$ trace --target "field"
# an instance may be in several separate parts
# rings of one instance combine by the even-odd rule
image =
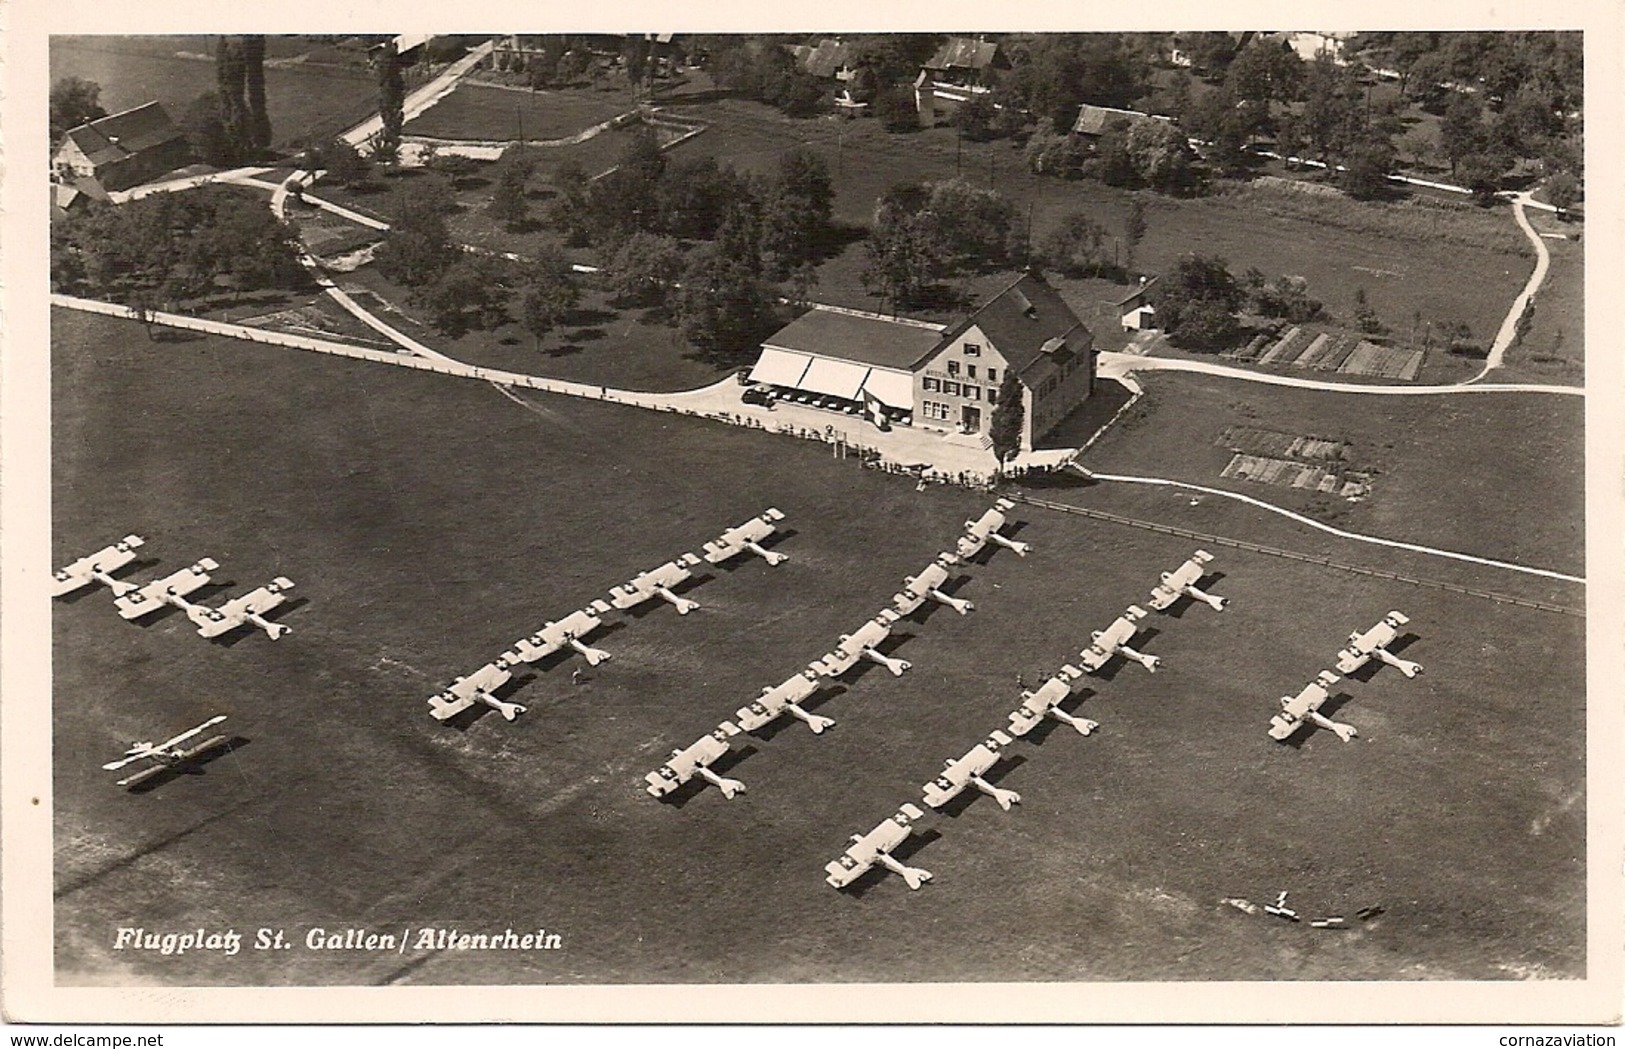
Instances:
[[[1535,299],[1535,311],[1528,331],[1506,357],[1508,381],[1526,377],[1528,381],[1573,384],[1583,384],[1585,339],[1583,223],[1560,222],[1548,214],[1528,208],[1529,219],[1538,232],[1561,234],[1565,239],[1545,239],[1551,260],[1546,279]]]
[[[795,725],[734,743],[747,794],[730,802],[709,788],[668,806],[642,793],[643,772],[826,650],[942,548],[988,497],[861,470],[814,444],[599,403],[532,397],[528,411],[481,384],[210,339],[151,344],[136,324],[57,311],[53,318],[53,559],[60,563],[133,528],[149,538],[142,578],[208,553],[224,566],[206,601],[288,573],[301,601],[280,617],[295,633],[211,646],[173,613],[144,628],[120,622],[97,592],[54,608],[57,984],[421,984],[1580,977],[1585,971],[1583,620],[1223,549],[1212,588],[1232,600],[1221,617],[1200,606],[1149,621],[1139,643],[1166,661],[1154,678],[1130,665],[1084,683],[1072,708],[1103,726],[1087,740],[1061,725],[1030,735],[989,778],[1025,796],[1012,815],[980,797],[930,817],[907,858],[937,875],[918,895],[888,874],[841,894],[822,884],[822,865],[995,727],[1017,703],[1016,674],[1034,683],[1191,551],[1191,541],[1030,508],[1014,515],[1031,557],[998,550],[966,567],[956,591],[979,606],[963,619],[942,608],[902,626],[888,651],[915,664],[900,680],[872,666],[810,704],[841,724],[820,738]],[[778,569],[755,560],[708,572],[689,593],[705,607],[687,618],[660,604],[591,638],[615,658],[572,686],[573,658],[523,675],[510,697],[532,709],[511,725],[491,715],[460,732],[427,718],[426,696],[540,625],[770,504],[787,512]],[[1283,747],[1264,734],[1276,701],[1329,663],[1348,631],[1404,607],[1427,675],[1409,682],[1387,668],[1345,680],[1337,716],[1361,727],[1354,745],[1320,732]],[[122,793],[97,766],[128,744],[222,711],[240,740],[233,752],[144,796]],[[545,928],[564,937],[557,952],[306,951],[305,931],[438,926],[474,931]],[[299,946],[226,958],[112,952],[116,926],[283,928]],[[1339,933],[1247,915],[1224,900],[1270,901],[1283,889],[1307,917],[1382,904],[1384,916]]]
[[[514,91],[465,83],[404,127],[404,134],[457,139],[506,141],[521,139],[532,141],[567,138],[635,107],[627,91]]]
[[[1150,274],[1167,270],[1183,254],[1195,250],[1224,257],[1236,275],[1255,265],[1268,276],[1291,274],[1307,278],[1310,293],[1340,317],[1352,313],[1356,289],[1365,288],[1372,307],[1391,331],[1407,332],[1417,311],[1426,319],[1464,320],[1478,336],[1491,336],[1532,267],[1527,244],[1507,211],[1444,210],[1419,203],[1399,206],[1366,204],[1265,184],[1190,200],[1145,193],[1147,232],[1135,255],[1136,269]],[[742,170],[773,171],[784,153],[801,147],[822,155],[835,179],[835,216],[845,223],[868,225],[878,196],[897,182],[962,176],[978,186],[992,186],[1015,203],[1023,222],[1030,216],[1032,242],[1036,244],[1070,211],[1085,210],[1112,235],[1120,235],[1132,195],[1090,180],[1071,182],[1029,174],[1019,149],[1006,141],[958,144],[950,127],[900,135],[887,134],[875,120],[826,118],[793,121],[757,104],[732,99],[673,108],[673,112],[714,122],[712,128],[673,149],[673,157],[711,155]],[[877,304],[861,287],[862,242],[821,267],[817,295],[827,301],[871,309]]]
[[[1404,397],[1328,394],[1191,374],[1142,374],[1147,395],[1118,429],[1114,429],[1083,458],[1084,465],[1099,472],[1168,477],[1241,492],[1309,515],[1348,530],[1579,575],[1584,575],[1583,401],[1572,396],[1483,394]],[[1348,442],[1350,466],[1375,472],[1371,495],[1358,504],[1273,485],[1219,478],[1232,453],[1214,442],[1228,426],[1248,426]]]
[[[52,80],[75,75],[100,84],[100,104],[111,114],[157,99],[175,122],[180,122],[198,96],[217,89],[212,38],[171,36],[115,37],[60,36],[51,38],[50,67]],[[265,67],[267,109],[276,149],[309,138],[331,138],[377,110],[377,85],[363,62],[353,65],[313,63]],[[274,58],[278,43],[292,43],[270,36]]]

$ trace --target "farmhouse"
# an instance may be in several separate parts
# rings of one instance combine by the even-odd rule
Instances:
[[[917,109],[922,126],[931,127],[947,119],[966,101],[991,90],[987,83],[993,69],[1008,65],[995,42],[952,36],[925,63],[913,84]]]
[[[849,82],[853,78],[856,67],[856,49],[854,45],[835,39],[821,39],[816,46],[806,45],[787,45],[788,50],[795,60],[798,67],[808,74],[821,80],[833,79],[843,83]]]
[[[1022,447],[1029,449],[1091,394],[1095,371],[1094,336],[1042,277],[1027,272],[958,323],[947,327],[817,307],[764,341],[762,353],[748,379],[797,402],[851,414],[860,413],[918,427],[987,439],[1003,383],[1013,376],[1022,399]]]
[[[94,195],[127,189],[189,164],[192,160],[187,140],[158,102],[153,102],[70,129],[52,159],[52,170],[59,182],[71,182]]]
[[[1073,127],[1073,133],[1091,140],[1096,140],[1115,124],[1120,123],[1129,125],[1154,121],[1172,124],[1171,118],[1130,110],[1083,104]]]

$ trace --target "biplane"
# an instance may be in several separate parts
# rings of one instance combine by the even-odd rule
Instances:
[[[1007,522],[1007,513],[1015,508],[1015,504],[1008,499],[998,499],[993,508],[974,521],[965,521],[966,532],[958,541],[956,551],[960,558],[970,558],[982,550],[989,541],[1012,550],[1024,558],[1031,549],[1030,544],[1006,538],[997,531]]]
[[[496,699],[493,693],[511,680],[510,663],[503,656],[495,661],[485,664],[469,675],[457,677],[450,687],[430,697],[431,716],[437,720],[444,721],[477,704],[482,704],[499,712],[510,723],[527,710],[526,706]]]
[[[157,775],[186,765],[206,753],[228,743],[230,736],[218,735],[191,746],[181,746],[187,741],[226,719],[228,715],[216,715],[197,726],[161,743],[142,741],[133,743],[121,758],[103,765],[104,770],[115,771],[137,761],[151,760],[154,764],[118,781],[116,785],[132,788]]]
[[[818,675],[809,669],[799,672],[777,686],[764,687],[759,698],[736,711],[739,725],[745,730],[752,731],[761,728],[787,713],[806,724],[816,735],[835,725],[834,719],[809,713],[798,705],[817,692],[819,687]]]
[[[287,600],[286,591],[296,585],[289,578],[278,576],[270,583],[213,608],[194,605],[187,615],[199,626],[199,634],[208,638],[220,636],[246,624],[252,624],[265,631],[273,641],[292,631],[290,627],[264,619],[263,614],[280,606]]]
[[[732,722],[724,721],[713,730],[685,748],[673,751],[666,763],[645,776],[647,793],[658,798],[674,792],[697,775],[718,788],[729,799],[747,791],[742,781],[720,776],[708,767],[728,752],[730,738],[741,734],[741,729]]]
[[[838,889],[847,886],[877,864],[902,877],[910,888],[916,890],[933,877],[930,871],[904,865],[889,854],[911,834],[911,824],[924,816],[923,811],[909,803],[904,803],[897,812],[863,835],[852,835],[844,854],[826,865],[826,883]]]
[[[675,560],[638,575],[626,583],[612,588],[610,604],[617,609],[628,610],[657,597],[673,605],[681,616],[701,606],[695,601],[677,596],[671,589],[692,577],[692,568],[700,563],[700,559],[691,553],[685,553]]]
[[[1160,584],[1154,588],[1149,603],[1154,610],[1165,611],[1181,596],[1186,596],[1209,605],[1216,611],[1223,611],[1227,599],[1209,594],[1199,589],[1197,585],[1206,573],[1206,566],[1212,559],[1212,554],[1199,549],[1182,565],[1172,573],[1165,572],[1160,575]]]
[[[128,620],[139,619],[167,605],[183,608],[191,618],[201,614],[201,608],[186,600],[186,596],[210,582],[210,573],[220,567],[213,559],[205,557],[186,568],[146,584],[115,599],[115,605],[121,617]]]
[[[600,599],[558,621],[547,623],[541,631],[517,642],[503,657],[510,665],[519,662],[535,663],[568,647],[583,655],[592,667],[612,658],[609,653],[586,644],[580,639],[602,625],[602,616],[610,611],[610,606]]]
[[[876,647],[889,637],[892,627],[902,616],[889,609],[883,609],[875,618],[865,623],[853,634],[841,635],[840,643],[835,650],[809,665],[809,669],[825,677],[837,677],[853,667],[860,660],[867,659],[884,667],[895,676],[900,676],[913,665],[907,661],[886,656]]]
[[[132,534],[93,553],[79,559],[53,573],[52,597],[59,597],[75,591],[93,582],[100,582],[107,586],[117,598],[138,589],[135,584],[112,578],[112,572],[127,565],[136,558],[134,551],[146,542],[141,536]]]
[[[717,539],[704,544],[704,560],[712,564],[719,564],[747,551],[762,557],[770,565],[777,565],[789,559],[786,555],[767,550],[758,544],[774,533],[776,524],[784,519],[784,514],[776,508],[768,508],[763,514],[725,532]]]
[[[1390,611],[1382,621],[1363,633],[1350,633],[1350,645],[1339,652],[1336,668],[1342,673],[1347,674],[1357,671],[1374,657],[1398,670],[1408,678],[1415,678],[1423,669],[1419,663],[1402,659],[1387,651],[1387,646],[1397,638],[1399,629],[1409,623],[1408,617],[1397,611]]]
[[[1079,718],[1060,709],[1059,704],[1071,696],[1071,683],[1084,675],[1084,671],[1067,663],[1036,690],[1022,692],[1022,704],[1009,715],[1009,732],[1016,737],[1024,736],[1039,724],[1046,716],[1070,725],[1080,734],[1087,735],[1100,726],[1096,722],[1086,718]]]
[[[962,616],[974,610],[974,604],[970,601],[953,597],[942,592],[940,588],[949,578],[949,566],[958,564],[960,558],[950,553],[941,553],[934,562],[917,576],[905,577],[904,589],[893,596],[893,606],[900,615],[907,616],[920,608],[928,599],[952,608]]]
[[[931,781],[923,785],[924,801],[933,808],[940,808],[972,786],[995,800],[1004,811],[1010,811],[1011,807],[1021,801],[1020,793],[995,787],[984,779],[983,775],[999,761],[1001,748],[1012,743],[1012,737],[996,729],[987,739],[958,758],[946,760],[944,771]]]
[[[1281,712],[1272,717],[1269,735],[1279,741],[1284,741],[1307,722],[1334,732],[1343,742],[1349,742],[1359,733],[1353,726],[1331,720],[1317,712],[1329,697],[1328,688],[1340,681],[1340,677],[1323,669],[1314,681],[1308,684],[1294,697],[1281,697]]]
[[[1136,623],[1148,613],[1137,605],[1130,605],[1125,612],[1104,631],[1091,632],[1092,645],[1080,653],[1080,661],[1084,670],[1092,673],[1097,672],[1116,654],[1138,663],[1153,673],[1160,662],[1160,657],[1142,654],[1127,644],[1137,631]]]

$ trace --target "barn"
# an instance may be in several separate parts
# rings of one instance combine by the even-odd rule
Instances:
[[[189,164],[192,158],[188,142],[158,102],[150,102],[136,108],[108,116],[68,130],[54,156],[51,167],[59,182],[72,183],[94,195],[127,189]]]

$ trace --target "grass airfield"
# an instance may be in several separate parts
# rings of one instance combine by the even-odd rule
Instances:
[[[925,820],[899,857],[936,873],[921,893],[874,874],[843,894],[823,884],[823,865],[996,727],[1018,703],[1017,672],[1032,687],[1191,552],[1192,541],[1026,507],[1013,515],[1032,556],[991,548],[952,589],[979,607],[967,618],[937,607],[900,624],[887,651],[914,664],[902,679],[867,665],[808,704],[840,724],[819,738],[791,720],[735,740],[730,768],[750,792],[730,802],[710,787],[662,804],[643,793],[643,774],[876,613],[991,497],[863,470],[808,442],[600,403],[530,396],[522,407],[486,385],[216,339],[153,343],[139,324],[60,311],[53,313],[53,561],[64,563],[132,530],[147,537],[145,579],[212,555],[219,585],[195,596],[212,603],[286,573],[297,583],[283,641],[245,632],[211,645],[176,611],[144,627],[119,621],[102,589],[52,609],[57,983],[203,985],[1343,979],[1578,977],[1585,973],[1584,621],[1227,549],[1214,550],[1223,615],[1198,605],[1146,620],[1135,646],[1165,660],[1155,676],[1121,662],[1080,684],[1068,709],[1102,723],[1090,738],[1048,725],[1015,744],[988,778],[1025,798],[1010,815],[976,793]],[[740,558],[684,592],[704,606],[685,618],[661,602],[612,619],[589,640],[615,657],[572,686],[578,656],[522,670],[505,696],[531,708],[512,725],[491,713],[460,732],[428,718],[427,696],[537,628],[772,505],[784,510],[781,568]],[[1343,680],[1333,714],[1361,729],[1352,745],[1321,731],[1281,746],[1265,734],[1278,700],[1330,665],[1348,633],[1393,609],[1407,612],[1425,675],[1411,682],[1387,667]],[[99,767],[136,738],[163,738],[217,712],[240,741],[230,753],[142,795],[119,790]],[[307,930],[396,932],[430,926],[560,933],[559,951],[306,951]],[[111,949],[123,925],[156,930],[284,928],[294,949],[168,956]],[[1242,913],[1224,899],[1269,903],[1284,888],[1306,918],[1383,904],[1383,917],[1338,933]]]

